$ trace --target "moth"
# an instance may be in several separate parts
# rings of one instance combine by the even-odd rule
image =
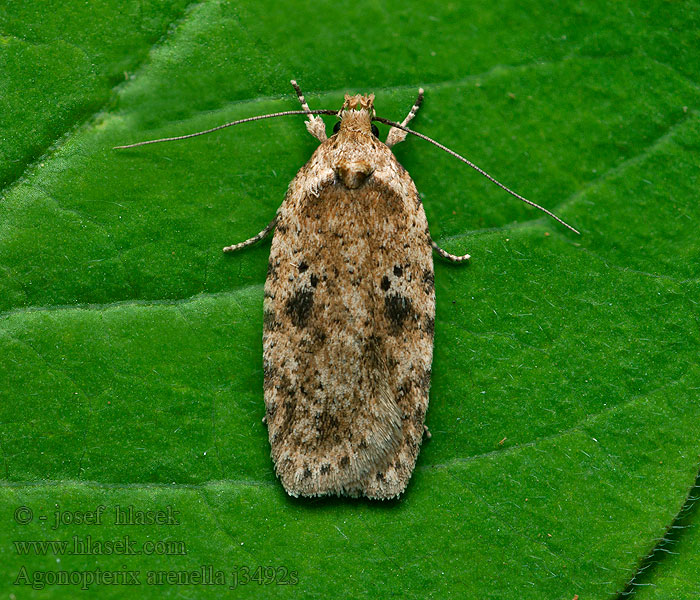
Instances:
[[[411,133],[430,142],[471,166],[508,192],[542,210],[576,232],[552,213],[509,190],[468,160],[431,139],[407,128],[422,104],[423,89],[402,124],[375,116],[374,95],[346,95],[341,110],[310,110],[298,85],[291,81],[303,109],[242,119],[202,132],[125,146],[188,138],[244,122],[292,114],[308,114],[307,129],[321,143],[293,180],[275,217],[259,234],[223,250],[233,253],[261,240],[274,230],[264,291],[263,354],[265,416],[274,468],[286,492],[293,496],[340,495],[384,500],[399,497],[410,480],[426,430],[424,423],[429,401],[435,317],[433,249],[445,259],[461,263],[471,257],[448,254],[432,240],[423,206],[414,182],[390,149]],[[319,114],[331,114],[339,117],[329,138]],[[380,141],[375,120],[391,126],[385,142]]]

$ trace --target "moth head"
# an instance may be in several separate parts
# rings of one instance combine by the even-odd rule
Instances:
[[[334,126],[333,133],[336,134],[342,130],[347,133],[357,133],[378,136],[378,128],[372,123],[372,119],[377,115],[374,109],[374,94],[368,95],[345,95],[345,100],[343,105],[338,114],[339,120]]]
[[[365,111],[375,117],[374,106],[374,94],[367,95],[350,95],[346,94],[344,103],[341,112],[346,111],[353,110],[357,112]]]

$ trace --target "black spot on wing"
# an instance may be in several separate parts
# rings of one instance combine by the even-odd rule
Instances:
[[[285,307],[285,312],[290,318],[292,322],[296,327],[301,328],[306,327],[313,307],[313,291],[309,289],[298,289],[287,301]]]
[[[267,276],[268,279],[272,279],[273,281],[277,281],[278,277],[278,271],[277,267],[278,263],[274,265],[271,259],[268,263]]]
[[[411,299],[399,294],[393,294],[385,296],[385,313],[392,327],[392,334],[397,335],[402,328],[406,319],[410,317],[413,313],[413,308]]]
[[[391,285],[388,276],[387,277],[386,275],[382,278],[380,286],[383,291],[388,291]]]

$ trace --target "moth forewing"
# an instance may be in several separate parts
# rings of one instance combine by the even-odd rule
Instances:
[[[422,440],[430,381],[435,307],[431,242],[427,222],[415,185],[386,145],[371,133],[371,97],[347,97],[338,133],[322,143],[292,182],[278,214],[265,289],[263,338],[266,417],[275,468],[286,490],[293,495],[311,496],[333,494],[383,499],[396,497],[405,489],[414,467]]]

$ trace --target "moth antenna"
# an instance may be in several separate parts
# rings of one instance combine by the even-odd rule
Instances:
[[[550,211],[534,202],[527,199],[513,191],[490,175],[482,169],[464,157],[440,143],[425,135],[410,129],[398,123],[379,117],[375,117],[371,120],[380,122],[412,134],[433,144],[444,151],[463,162],[475,170],[495,184],[510,194],[527,204],[536,208],[545,213],[575,233],[580,235],[580,232]]]
[[[321,118],[309,115],[309,120],[305,124],[308,132],[321,142],[326,141],[327,137],[325,128],[325,124]],[[303,110],[310,111],[309,105],[307,103],[301,89],[295,80],[291,80],[290,82],[294,89]]]
[[[321,109],[323,110],[298,110],[286,111],[250,117],[223,124],[207,130],[180,136],[144,141],[132,144],[113,147],[113,149],[126,149],[149,144],[181,140],[207,134],[232,126],[248,122],[289,115],[297,115],[301,114],[308,115],[316,114],[333,115],[337,115],[337,111]]]
[[[424,92],[423,88],[419,88],[418,96],[406,118],[400,123],[405,128],[411,120],[415,117],[422,104],[424,96]],[[385,144],[390,147],[405,140],[406,136],[406,132],[392,128],[388,133]]]

